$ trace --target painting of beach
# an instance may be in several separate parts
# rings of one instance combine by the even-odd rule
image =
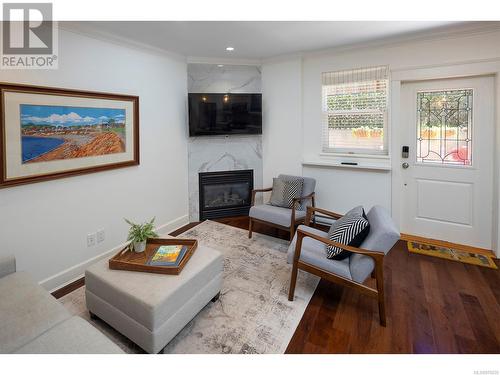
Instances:
[[[82,91],[73,89],[0,83],[0,106],[2,114],[0,118],[0,189],[14,186],[91,173],[103,172],[114,169],[140,165],[139,96],[101,92]]]
[[[113,108],[100,108],[20,104],[21,143],[22,163],[32,163],[66,159],[72,159],[112,154],[122,153],[126,151],[125,109]]]

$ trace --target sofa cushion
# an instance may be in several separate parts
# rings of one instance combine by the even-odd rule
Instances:
[[[121,349],[98,330],[80,317],[75,316],[57,325],[39,336],[16,351],[16,353],[33,354],[121,354],[125,353]]]
[[[68,319],[70,315],[61,304],[44,289],[37,284],[24,272],[17,272],[4,277],[0,279],[0,353],[9,353],[14,351],[64,320]]]
[[[300,260],[304,262],[348,279],[352,279],[349,264],[349,258],[342,260],[332,260],[325,257],[325,244],[319,241],[309,237],[304,237],[301,251]],[[298,228],[306,232],[318,235],[324,238],[328,238],[328,233],[301,224]],[[293,260],[297,238],[296,234],[288,248],[287,258],[288,263],[293,263]]]
[[[108,260],[103,260],[89,267],[85,274],[85,282],[87,290],[125,314],[149,330],[154,331],[165,322],[198,291],[223,272],[223,258],[220,252],[207,247],[199,246],[179,275],[168,275],[108,269]]]
[[[278,207],[269,205],[258,205],[250,207],[249,216],[251,217],[260,220],[273,223],[279,225],[289,228],[291,224],[291,218],[292,210],[289,208]],[[301,219],[305,217],[306,213],[305,211],[295,211],[295,219]]]

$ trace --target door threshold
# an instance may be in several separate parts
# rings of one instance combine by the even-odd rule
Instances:
[[[476,254],[487,255],[496,258],[496,254],[490,249],[481,248],[472,246],[454,243],[442,240],[428,238],[410,234],[401,233],[401,239],[407,241],[411,241],[427,243],[432,245],[444,247],[448,247],[456,249],[462,251]]]

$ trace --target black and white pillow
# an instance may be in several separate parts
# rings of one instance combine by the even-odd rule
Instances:
[[[277,178],[273,178],[273,187],[269,204],[275,206],[286,208],[292,208],[293,202],[293,198],[301,197],[303,189],[304,179],[300,177],[282,176]],[[296,206],[297,209],[300,205],[298,202]]]
[[[362,206],[358,206],[349,211],[348,213],[333,223],[328,233],[328,236],[330,240],[346,245],[355,247],[359,247],[368,235],[369,234],[370,226]],[[327,258],[337,260],[341,260],[349,257],[351,253],[342,249],[340,247],[327,245]]]
[[[293,204],[293,199],[298,198],[302,196],[303,186],[304,181],[303,178],[283,178],[284,186],[284,206],[282,207],[292,208]],[[300,206],[300,202],[297,202],[295,207],[297,210]]]

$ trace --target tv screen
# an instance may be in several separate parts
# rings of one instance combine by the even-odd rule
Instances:
[[[211,94],[189,93],[189,132],[190,136],[245,134],[262,134],[262,94]]]

